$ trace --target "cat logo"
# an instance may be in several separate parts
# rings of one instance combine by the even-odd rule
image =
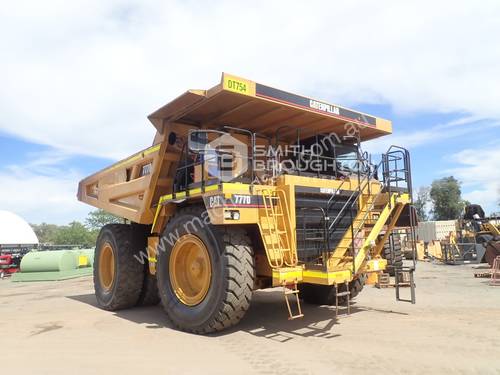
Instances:
[[[223,197],[220,195],[216,195],[208,197],[208,207],[211,208],[222,207],[224,203]]]

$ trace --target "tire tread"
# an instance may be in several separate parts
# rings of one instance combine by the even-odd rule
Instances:
[[[104,305],[98,300],[99,306],[105,310],[112,311],[133,307],[137,302],[141,293],[143,278],[142,265],[134,256],[136,253],[137,238],[134,237],[132,227],[127,224],[107,224],[102,228],[97,240],[96,251],[96,256],[94,259],[94,267],[93,276],[94,284],[97,294],[97,286],[99,282],[98,267],[95,266],[97,261],[97,248],[102,237],[108,231],[113,238],[117,246],[115,254],[118,263],[117,272],[115,276],[116,287],[113,291],[113,295],[110,302]]]
[[[208,320],[200,327],[193,328],[182,326],[178,324],[168,316],[168,303],[163,302],[164,309],[171,323],[180,330],[198,334],[208,334],[226,329],[238,323],[247,311],[251,300],[255,276],[254,259],[254,255],[250,239],[245,229],[235,226],[225,226],[223,227],[211,226],[217,237],[222,239],[224,250],[222,256],[226,263],[226,275],[223,283],[226,287],[224,291],[223,296],[218,305],[218,309],[209,320]],[[199,218],[204,210],[204,206],[187,206],[177,211],[176,215],[191,215]]]

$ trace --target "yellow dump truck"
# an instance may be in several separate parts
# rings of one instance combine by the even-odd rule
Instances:
[[[105,225],[97,239],[94,268],[94,282],[97,301],[103,309],[114,310],[161,302],[168,318],[178,329],[198,333],[207,333],[224,329],[238,323],[248,309],[254,290],[281,286],[290,320],[302,316],[300,301],[316,304],[338,304],[356,296],[362,290],[366,277],[385,270],[391,261],[380,255],[387,250],[392,230],[401,227],[414,228],[409,151],[394,145],[376,161],[360,148],[363,141],[391,134],[392,126],[390,121],[339,106],[293,94],[228,74],[223,74],[220,83],[207,90],[189,90],[147,117],[157,130],[153,145],[81,181],[77,199],[126,219],[127,224]],[[414,264],[404,266],[395,261],[396,272],[409,272],[413,281]],[[412,280],[411,301],[415,300]]]

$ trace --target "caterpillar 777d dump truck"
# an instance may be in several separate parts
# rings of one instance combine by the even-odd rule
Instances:
[[[376,164],[367,153],[361,151],[361,142],[390,134],[392,130],[391,122],[339,106],[296,95],[224,73],[221,82],[209,90],[190,90],[148,116],[157,131],[152,146],[85,179],[79,183],[78,199],[125,219],[125,224],[104,225],[97,239],[94,269],[95,293],[100,306],[108,311],[161,302],[168,317],[175,326],[188,332],[207,333],[224,329],[237,323],[248,309],[254,289],[282,287],[290,320],[302,316],[300,300],[315,304],[335,304],[357,296],[367,277],[392,266],[396,272],[405,272],[413,277],[414,264],[403,266],[400,259],[383,259],[394,228],[414,228],[415,220],[411,206],[412,201],[410,159],[407,150],[393,145]]]

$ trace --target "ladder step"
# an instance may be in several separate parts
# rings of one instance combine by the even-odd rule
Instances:
[[[287,233],[287,231],[279,230],[275,230],[275,227],[271,225],[271,227],[270,227],[266,224],[267,225],[262,225],[262,229],[268,231],[268,232],[272,232],[274,234],[283,234]]]
[[[296,281],[294,285],[293,284],[293,289],[284,285],[283,286],[284,295],[287,308],[288,312],[288,320],[293,320],[298,318],[302,318],[304,315],[302,312],[299,296],[299,290],[297,286],[297,285]],[[288,296],[290,295],[295,295],[296,304],[297,310],[297,314],[293,314],[289,299]]]
[[[338,297],[350,295],[350,292],[348,291],[346,292],[341,292],[335,295],[339,296]]]

